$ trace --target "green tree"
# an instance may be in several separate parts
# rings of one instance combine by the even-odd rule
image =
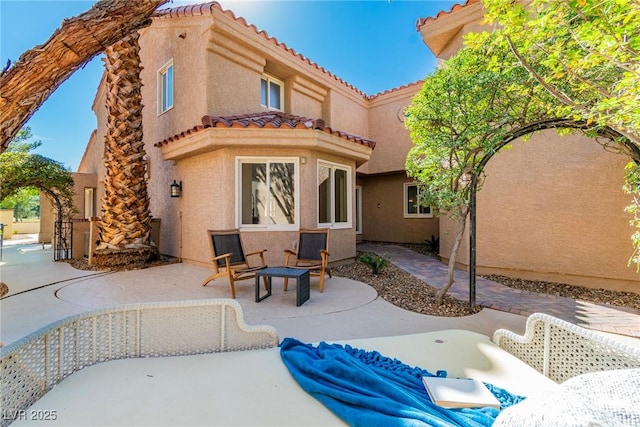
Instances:
[[[0,204],[0,208],[5,209],[14,209],[14,217],[18,220],[29,218],[38,217],[39,215],[39,191],[33,188],[22,188],[15,195],[5,198]]]
[[[515,3],[509,0],[484,0],[486,20],[501,27],[491,35],[491,43],[496,46],[509,47],[516,61],[558,102],[548,104],[555,115],[569,117],[612,128],[627,138],[636,148],[640,146],[640,2],[632,0],[537,0]],[[631,150],[619,141],[613,147],[634,159],[626,168],[626,183],[623,188],[633,198],[626,210],[634,216],[630,223],[637,229],[632,238],[634,249],[630,262],[640,271],[640,184],[637,151]],[[472,46],[483,48],[487,35],[482,35],[469,38]]]
[[[32,137],[29,127],[20,131],[11,142],[5,152],[0,155],[0,202],[12,197],[15,199],[22,189],[30,189],[44,192],[55,204],[61,210],[64,217],[70,217],[75,211],[73,203],[74,186],[71,174],[61,163],[46,157],[29,152],[39,146],[41,142],[29,142]]]
[[[640,2],[631,0],[534,0],[530,2],[513,2],[509,0],[483,0],[487,22],[499,24],[501,29],[495,33],[494,41],[507,43],[521,65],[559,102],[555,107],[558,115],[582,119],[613,128],[640,147],[640,27]]]
[[[484,50],[462,49],[433,74],[426,78],[421,91],[416,95],[407,111],[406,125],[409,130],[413,145],[407,158],[406,167],[408,175],[423,183],[421,204],[431,206],[436,212],[445,211],[455,224],[455,241],[449,261],[447,285],[437,293],[437,302],[441,303],[446,293],[454,282],[454,268],[459,247],[463,237],[469,212],[471,183],[474,176],[482,183],[482,161],[486,154],[495,152],[516,131],[529,124],[548,118],[545,100],[538,98],[547,96],[521,67],[509,67],[496,71],[491,69],[490,64],[506,63],[507,50],[488,49]]]

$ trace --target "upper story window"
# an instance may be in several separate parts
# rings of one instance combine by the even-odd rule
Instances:
[[[266,74],[261,77],[261,105],[271,110],[284,111],[284,83]]]
[[[430,207],[419,205],[420,193],[423,187],[419,184],[411,183],[404,183],[404,218],[429,218],[433,217]]]
[[[320,227],[325,227],[346,228],[350,227],[352,191],[351,178],[351,168],[347,166],[323,161],[318,161],[318,222]]]
[[[173,107],[174,89],[174,74],[173,59],[172,59],[158,70],[157,76],[158,96],[158,115],[159,115],[167,111]]]
[[[281,230],[296,229],[299,221],[299,195],[298,185],[299,179],[298,162],[297,158],[251,158],[237,157],[237,193],[239,225],[246,229],[254,228],[258,229]]]

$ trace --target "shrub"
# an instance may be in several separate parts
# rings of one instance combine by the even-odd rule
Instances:
[[[375,254],[364,254],[359,257],[359,261],[360,261],[370,267],[372,271],[372,273],[377,275],[380,272],[389,264],[389,260],[379,255]]]
[[[429,239],[425,240],[425,243],[428,251],[437,254],[439,253],[439,247],[440,245],[439,238],[434,235],[432,235],[430,241]]]

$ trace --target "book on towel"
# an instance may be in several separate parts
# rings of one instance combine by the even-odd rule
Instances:
[[[432,377],[423,376],[422,379],[424,385],[432,401],[439,406],[447,408],[467,408],[488,407],[500,408],[500,404],[497,399],[481,381],[473,379],[467,379]]]

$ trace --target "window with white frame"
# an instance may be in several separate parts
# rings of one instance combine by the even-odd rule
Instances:
[[[297,159],[285,158],[250,158],[238,157],[237,162],[238,190],[238,222],[242,228],[277,229],[296,229],[298,222],[299,213],[298,180],[299,175]]]
[[[351,223],[350,219],[351,215],[351,167],[328,162],[318,161],[318,222],[320,227],[350,227]]]
[[[159,115],[167,111],[173,107],[174,91],[174,80],[173,59],[172,59],[159,69],[157,75],[158,97],[158,115]]]
[[[284,111],[284,84],[282,81],[278,80],[271,76],[265,74],[261,76],[261,105],[271,110]]]
[[[430,207],[420,205],[420,194],[422,190],[422,186],[420,184],[410,183],[404,183],[404,218],[430,218],[433,216]]]

